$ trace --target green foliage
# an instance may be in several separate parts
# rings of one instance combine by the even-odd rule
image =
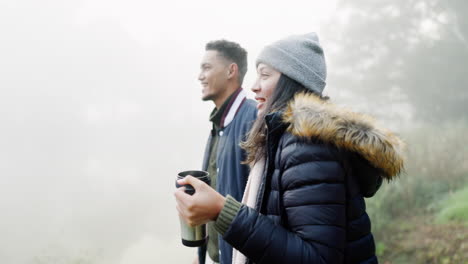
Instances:
[[[436,217],[437,223],[446,223],[450,221],[456,221],[468,223],[468,185],[465,188],[454,193],[448,195],[448,197],[442,201],[443,202],[439,205],[440,209]]]
[[[406,160],[406,172],[397,179],[389,183],[384,184],[375,196],[367,200],[368,212],[372,220],[374,231],[378,233],[384,230],[386,226],[393,222],[396,217],[407,217],[417,214],[429,213],[435,210],[434,205],[442,199],[448,193],[455,191],[468,182],[468,148],[459,146],[468,146],[468,138],[464,136],[468,134],[468,123],[461,121],[437,125],[423,125],[405,133],[402,137],[406,140],[408,147],[408,156]]]
[[[468,137],[468,123],[464,121],[458,121],[437,125],[422,125],[407,131],[402,136],[408,144],[408,156],[406,162],[406,172],[394,181],[384,184],[374,197],[367,199],[367,210],[372,222],[372,229],[377,241],[376,250],[377,254],[383,263],[435,263],[467,263],[468,257],[465,252],[468,245],[468,225],[459,222],[468,222],[468,147]]]
[[[385,253],[386,247],[385,243],[381,242],[377,242],[376,245],[376,254],[379,255],[383,255]]]

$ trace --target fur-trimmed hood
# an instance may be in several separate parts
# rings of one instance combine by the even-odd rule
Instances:
[[[388,180],[392,179],[396,176],[403,170],[404,166],[403,150],[405,145],[400,138],[386,129],[377,126],[373,118],[369,116],[353,112],[348,109],[342,108],[323,100],[312,94],[300,93],[290,102],[286,110],[283,114],[283,121],[288,124],[288,131],[296,136],[304,138],[316,138],[324,142],[333,144],[339,148],[345,149],[358,154],[369,162],[373,166],[383,172],[383,177]]]

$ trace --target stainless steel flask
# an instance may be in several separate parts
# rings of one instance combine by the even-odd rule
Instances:
[[[205,224],[193,227],[189,226],[181,217],[180,219],[181,233],[182,240],[182,244],[189,247],[198,247],[204,245],[207,241],[207,232]],[[178,173],[177,180],[182,179],[187,176],[190,175],[210,185],[211,179],[210,181],[209,173],[205,171],[193,170],[189,171],[185,171]],[[192,195],[195,193],[195,189],[190,185],[179,185],[176,180],[176,186],[178,188],[183,186],[187,189],[184,191],[188,194]]]

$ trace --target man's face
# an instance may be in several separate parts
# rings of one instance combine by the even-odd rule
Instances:
[[[229,64],[217,51],[213,50],[207,50],[205,54],[200,65],[200,73],[197,79],[201,82],[202,88],[202,100],[206,101],[209,100],[215,101],[225,93],[228,80],[229,68]]]

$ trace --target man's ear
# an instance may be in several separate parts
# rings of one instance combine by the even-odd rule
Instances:
[[[235,63],[231,63],[228,68],[228,79],[234,78],[238,78],[237,77],[239,73],[238,65]]]

